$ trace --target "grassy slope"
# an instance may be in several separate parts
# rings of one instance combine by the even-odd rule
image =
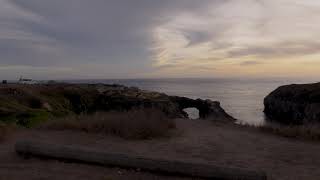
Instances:
[[[6,85],[4,86],[0,86],[0,121],[8,123],[12,123],[24,126],[29,127],[54,117],[59,117],[72,114],[79,113],[81,112],[83,107],[84,101],[90,101],[90,98],[84,99],[85,98],[92,93],[88,91],[95,91],[89,88],[84,88],[72,86],[52,86],[40,85],[36,86],[20,85]],[[80,94],[87,94],[81,97]]]
[[[96,113],[96,111],[104,111],[110,100],[106,100],[107,103],[100,103],[101,95],[98,90],[101,87],[97,85],[70,85],[66,84],[46,85],[23,85],[12,84],[8,85],[0,85],[0,124],[15,125],[28,128],[41,126],[43,127],[47,125],[47,129],[69,129],[90,132],[111,134],[125,138],[142,139],[146,139],[166,135],[170,129],[174,128],[174,124],[162,111],[154,109],[148,109],[132,111],[126,113],[122,112]],[[129,94],[121,95],[117,96],[118,91],[122,88],[116,88],[107,92],[112,94],[108,96],[116,97],[116,100],[127,97],[135,97],[134,91],[128,91]],[[4,129],[0,127],[0,136],[5,133]],[[102,88],[108,88],[108,86],[102,86]]]
[[[171,101],[167,95],[159,93],[143,91],[136,88],[130,88],[114,85],[101,85],[97,84],[93,85],[85,84],[80,85],[62,84],[38,85],[26,85],[10,84],[8,85],[0,85],[0,121],[10,123],[21,125],[26,127],[30,127],[47,120],[51,118],[62,117],[69,115],[82,114],[91,114],[98,111],[127,111],[135,108],[142,107],[150,108],[152,107],[160,109],[166,113],[171,115],[179,113],[178,107]]]

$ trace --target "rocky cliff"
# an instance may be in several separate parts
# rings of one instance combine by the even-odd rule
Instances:
[[[264,111],[266,115],[269,119],[284,123],[291,124],[301,124],[313,122],[320,122],[320,82],[315,84],[304,84],[298,85],[294,84],[292,85],[288,85],[280,87],[274,91],[264,99],[265,110]]]
[[[136,88],[117,85],[89,84],[57,84],[35,85],[25,85],[9,84],[0,86],[0,121],[14,121],[18,124],[25,126],[29,126],[45,119],[72,114],[91,113],[98,111],[126,111],[137,108],[154,108],[159,109],[164,112],[170,117],[174,118],[185,117],[187,116],[183,109],[185,108],[194,107],[199,109],[200,117],[208,119],[233,121],[235,120],[222,109],[219,102],[208,100],[203,100],[199,99],[195,100],[183,97],[171,96],[161,93],[142,90]]]

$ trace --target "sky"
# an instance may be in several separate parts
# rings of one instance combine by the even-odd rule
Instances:
[[[36,0],[0,0],[0,79],[16,79],[21,75],[36,79],[94,79],[125,78],[181,78],[185,77],[228,78],[240,77],[247,78],[276,78],[280,77],[303,78],[320,78],[320,0],[184,0]]]

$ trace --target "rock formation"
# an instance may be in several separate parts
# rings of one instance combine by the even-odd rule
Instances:
[[[171,96],[161,93],[142,90],[132,87],[127,87],[119,85],[87,84],[57,84],[35,85],[15,85],[0,86],[0,118],[7,120],[13,120],[24,125],[33,120],[38,121],[43,118],[59,116],[59,117],[70,114],[92,113],[98,111],[126,111],[139,108],[154,108],[159,109],[164,112],[170,117],[175,118],[188,117],[182,109],[193,107],[198,109],[201,118],[217,120],[226,120],[233,121],[235,120],[222,109],[219,102],[208,100],[203,100],[199,99],[195,100],[184,97]]]
[[[280,87],[274,91],[264,99],[265,110],[264,111],[266,115],[269,119],[288,124],[301,124],[313,122],[320,122],[320,82],[315,84],[304,84],[298,85],[294,84],[292,85],[288,85]]]
[[[220,102],[216,101],[207,100],[197,99],[196,100],[184,97],[172,96],[170,96],[171,101],[177,104],[181,112],[183,109],[193,107],[191,108],[196,108],[199,110],[199,114],[200,118],[205,119],[224,120],[230,120],[234,121],[235,119],[225,112],[223,108],[220,106]]]

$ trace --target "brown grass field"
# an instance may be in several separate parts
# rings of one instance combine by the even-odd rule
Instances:
[[[80,131],[90,133],[100,133],[109,135],[113,135],[128,139],[150,139],[158,137],[165,137],[170,135],[170,131],[176,128],[174,120],[166,117],[164,113],[159,110],[153,109],[139,109],[126,112],[99,112],[91,115],[87,115],[71,116],[57,120],[48,121],[39,127],[43,129],[56,130],[67,130]]]

